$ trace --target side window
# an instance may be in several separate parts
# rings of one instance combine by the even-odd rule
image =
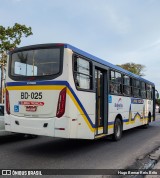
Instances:
[[[133,93],[133,97],[140,97],[141,96],[140,89],[140,81],[135,79],[132,80]]]
[[[129,96],[131,95],[131,84],[130,86],[131,81],[130,77],[125,75],[123,77],[123,94]]]
[[[92,88],[92,73],[91,62],[88,61],[82,58],[79,57],[74,59],[74,75],[75,83],[77,88],[82,89],[91,90]]]
[[[143,82],[141,82],[141,96],[144,100],[146,97],[146,84]]]
[[[148,84],[147,83],[146,88],[147,92],[146,90],[147,95],[147,99],[152,99],[152,86]]]
[[[115,72],[114,71],[110,71],[111,73],[111,81],[114,82],[115,80]]]
[[[122,84],[122,75],[119,73],[111,70],[110,73],[110,83],[109,87],[110,85],[109,89],[111,94],[122,94],[122,88],[121,90]]]

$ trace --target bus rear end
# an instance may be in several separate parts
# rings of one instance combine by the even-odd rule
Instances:
[[[64,45],[58,44],[50,44],[46,45],[37,45],[26,47],[18,48],[11,52],[9,57],[8,68],[6,79],[6,98],[5,102],[6,106],[5,129],[8,131],[29,134],[52,136],[62,137],[67,138],[69,137],[69,122],[66,118],[67,114],[66,104],[67,100],[67,87],[68,83],[66,82],[68,77],[67,74],[67,61],[64,61]],[[65,72],[63,72],[63,68],[66,66]]]

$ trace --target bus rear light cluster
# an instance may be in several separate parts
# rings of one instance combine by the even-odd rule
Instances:
[[[10,106],[9,97],[9,93],[7,89],[6,90],[6,110],[7,114],[10,114]]]
[[[66,97],[66,93],[67,89],[66,87],[63,89],[62,89],[59,95],[59,97],[57,107],[56,117],[60,118],[61,117],[62,117],[65,112]]]

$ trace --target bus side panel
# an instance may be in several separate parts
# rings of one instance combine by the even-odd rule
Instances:
[[[152,123],[153,119],[153,99],[152,101],[150,100],[146,100],[146,116],[147,118],[150,112],[151,116],[151,120],[150,120]]]
[[[131,111],[131,117],[132,115],[130,122],[130,128],[132,128],[138,126],[143,125],[144,119],[143,115],[145,103],[144,99],[142,104],[141,102],[141,104],[137,102],[138,103],[132,103],[131,105],[131,109],[130,113]],[[133,100],[137,101],[140,99],[136,99],[136,98]]]
[[[70,94],[68,101],[68,105],[67,108],[68,112],[69,128],[69,138],[78,138],[78,119],[77,117],[79,113],[78,108],[78,106],[76,102],[75,98],[72,97],[74,96]]]
[[[130,108],[131,100],[129,97],[119,96],[114,95],[110,95],[111,98],[109,104],[109,115],[108,122],[113,124],[109,124],[108,129],[109,127],[108,134],[112,134],[113,132],[114,124],[116,117],[120,116],[122,120],[123,124],[123,130],[126,130],[130,128],[130,126],[127,121],[129,120],[129,112]]]
[[[110,100],[109,107],[109,123],[111,123],[113,124],[108,126],[109,129],[108,134],[112,134],[113,132],[114,122],[117,116],[120,115],[121,115],[123,122],[123,130],[125,130],[138,126],[146,124],[148,120],[148,113],[150,112],[152,117],[153,113],[152,111],[153,109],[153,101],[148,100],[144,99],[134,98],[134,102],[130,97],[117,96],[111,95],[112,100]]]
[[[77,138],[77,126],[78,120],[77,122],[78,108],[77,110],[75,99],[72,92],[71,93],[70,89],[67,89],[67,96],[66,109],[68,113],[67,113],[66,117],[68,117],[68,131],[69,129],[68,137],[71,138]],[[63,68],[66,70],[63,70],[64,76],[65,78],[66,76],[66,81],[68,81],[70,85],[72,85],[74,84],[73,80],[73,76],[72,61],[72,57],[73,53],[71,49],[65,48],[64,51],[64,63]]]
[[[154,113],[152,112],[155,112],[155,109],[152,108],[154,108],[153,103],[153,99],[151,102],[150,113],[151,111],[151,122],[154,121]]]
[[[69,49],[65,49],[64,52],[64,61],[67,61],[65,68],[66,69],[68,74],[67,77],[67,81],[69,81],[69,83],[73,91],[73,94],[71,91],[69,94],[70,98],[69,102],[69,106],[68,111],[69,111],[70,131],[70,138],[89,139],[94,139],[94,128],[93,128],[95,124],[95,93],[91,92],[82,91],[78,91],[75,85],[74,79],[73,76],[73,61],[71,60],[66,60],[68,59],[72,59],[73,52]]]
[[[95,133],[95,110],[96,112],[95,105],[95,93],[82,91],[76,91],[77,95],[80,101],[83,106],[79,111],[78,117],[77,115],[78,122],[77,137],[79,138],[94,139]]]

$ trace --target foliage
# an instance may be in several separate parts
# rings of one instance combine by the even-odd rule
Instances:
[[[21,41],[22,37],[27,37],[31,35],[32,35],[31,27],[27,27],[24,25],[20,25],[22,24],[15,23],[13,27],[8,27],[6,28],[2,26],[0,26],[0,54],[1,62],[6,62],[6,56],[7,52],[13,49],[18,45],[22,42]]]
[[[124,63],[126,64],[116,65],[118,66],[135,74],[140,76],[144,76],[145,75],[141,72],[144,71],[145,67],[145,65],[132,63]]]
[[[160,99],[156,99],[156,104],[160,106]]]
[[[5,66],[7,61],[7,53],[11,50],[12,50],[17,47],[16,46],[20,44],[21,42],[22,37],[27,37],[31,35],[32,35],[31,27],[27,27],[24,25],[20,25],[22,24],[15,23],[13,27],[8,27],[6,28],[0,25],[0,60],[1,76],[1,80],[0,97],[1,103],[5,102],[4,101],[4,92],[3,94],[4,80],[5,80],[4,77]]]

